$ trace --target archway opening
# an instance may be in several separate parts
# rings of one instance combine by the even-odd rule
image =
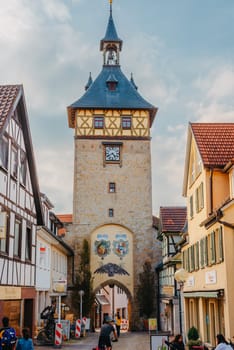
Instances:
[[[128,331],[131,320],[132,300],[132,296],[128,288],[116,279],[111,278],[100,284],[95,290],[95,298],[94,313],[93,317],[94,321],[94,326],[96,330],[100,330],[101,326],[105,320],[105,317],[110,316],[116,321],[117,312],[119,313],[121,320],[120,332],[124,332]]]

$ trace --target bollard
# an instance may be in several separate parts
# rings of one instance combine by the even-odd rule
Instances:
[[[62,324],[60,323],[56,323],[55,330],[55,347],[61,347],[62,339]]]
[[[80,338],[81,332],[81,322],[79,318],[78,320],[76,320],[75,335],[76,338]]]

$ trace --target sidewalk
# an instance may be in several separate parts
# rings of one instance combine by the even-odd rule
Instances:
[[[118,341],[112,344],[114,350],[150,350],[150,335],[146,332],[127,332],[125,333],[121,333],[120,337]],[[34,346],[35,350],[51,350],[55,348],[66,350],[71,350],[75,349],[79,350],[92,350],[96,348],[98,344],[99,332],[89,332],[84,338],[76,339],[72,339],[68,341],[64,341],[60,347],[50,346]]]

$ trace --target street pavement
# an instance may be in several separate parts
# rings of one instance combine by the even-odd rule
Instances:
[[[148,332],[128,332],[124,333],[121,333],[120,337],[118,341],[113,343],[112,346],[113,350],[150,350],[150,336]],[[62,345],[60,347],[54,346],[34,346],[35,350],[51,350],[55,348],[63,350],[91,350],[96,349],[98,342],[99,332],[88,332],[85,337],[78,339],[71,339],[67,341],[63,341]]]

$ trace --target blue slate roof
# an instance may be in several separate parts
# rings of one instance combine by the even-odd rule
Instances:
[[[96,79],[91,85],[82,97],[72,104],[68,108],[73,110],[87,108],[114,109],[131,109],[135,110],[142,109],[150,110],[150,113],[152,118],[155,116],[157,109],[143,98],[141,96],[133,85],[131,81],[128,80],[122,72],[119,66],[107,66],[105,65],[99,75]],[[107,83],[110,81],[110,77],[112,77],[113,81],[117,83],[116,90],[113,91],[108,89]]]
[[[101,40],[100,44],[100,48],[102,51],[104,42],[116,42],[120,43],[120,50],[122,45],[122,40],[118,37],[117,33],[113,19],[112,14],[112,9],[111,9],[108,23],[105,35],[105,37]]]

